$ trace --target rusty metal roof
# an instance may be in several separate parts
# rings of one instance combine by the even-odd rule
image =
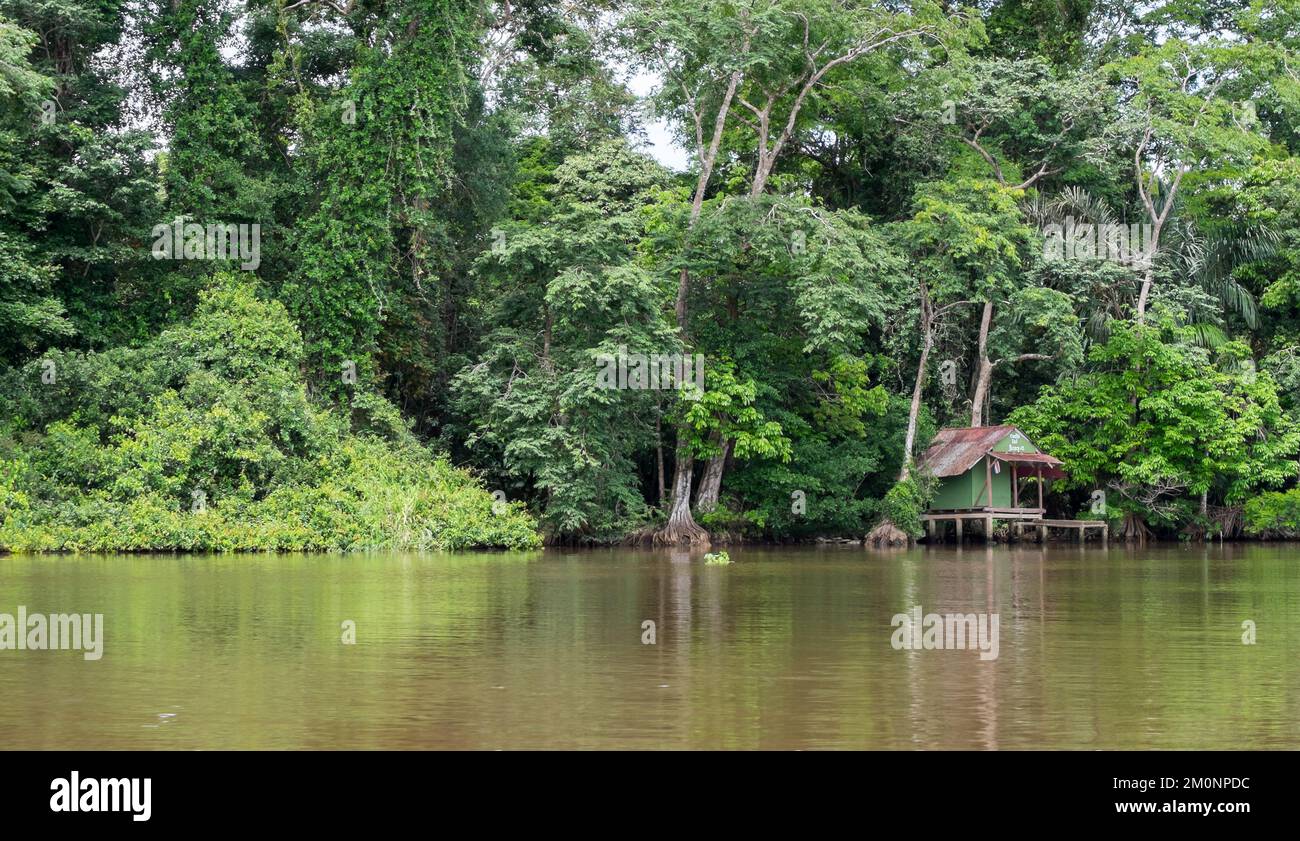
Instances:
[[[1018,429],[1010,424],[997,426],[961,428],[947,428],[940,430],[920,459],[920,465],[937,477],[947,477],[961,475],[978,463],[1003,437]]]

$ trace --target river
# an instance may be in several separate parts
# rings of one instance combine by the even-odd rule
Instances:
[[[103,614],[102,658],[67,650],[0,650],[0,743],[9,748],[780,748],[1299,748],[1300,744],[1300,545],[1262,544],[1088,548],[1068,544],[923,548],[891,553],[849,548],[733,547],[731,566],[706,566],[698,554],[627,550],[550,550],[534,553],[166,556],[0,556],[0,612]],[[976,650],[895,649],[896,617],[918,606],[925,612],[996,615],[1000,632],[996,660]],[[1243,643],[1247,621],[1254,623],[1255,644]]]

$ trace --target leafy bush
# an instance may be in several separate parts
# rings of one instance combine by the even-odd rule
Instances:
[[[454,468],[416,441],[393,406],[359,382],[348,406],[315,405],[301,381],[302,340],[282,305],[259,300],[250,287],[225,279],[205,293],[191,323],[168,331],[144,348],[56,356],[54,383],[41,381],[42,364],[32,362],[0,386],[6,401],[18,408],[0,427],[0,547],[23,551],[239,551],[397,549],[527,548],[540,545],[534,522],[518,505],[494,511],[494,498],[467,472]]]
[[[1248,534],[1259,536],[1290,539],[1300,536],[1300,489],[1292,489],[1285,492],[1269,492],[1263,493],[1247,501],[1243,509],[1244,531]]]
[[[897,482],[886,494],[882,503],[882,522],[888,522],[912,537],[918,537],[924,532],[920,517],[928,509],[933,490],[914,474],[907,479]]]
[[[1094,345],[1088,357],[1096,370],[1042,388],[1035,402],[1020,407],[1008,417],[1041,447],[1061,459],[1068,477],[1058,485],[1063,490],[1109,489],[1107,504],[1111,516],[1128,515],[1169,531],[1195,523],[1202,493],[1234,506],[1295,480],[1300,449],[1300,426],[1282,407],[1274,380],[1247,364],[1250,350],[1239,342],[1226,342],[1211,350],[1197,345],[1194,332],[1157,310],[1150,325],[1114,325],[1106,343]]]

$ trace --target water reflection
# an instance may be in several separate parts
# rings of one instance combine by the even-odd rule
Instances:
[[[1145,547],[1018,544],[870,552],[855,548],[730,549],[734,565],[707,568],[698,553],[615,550],[517,554],[435,555],[0,558],[0,611],[104,613],[105,657],[86,663],[77,652],[0,651],[0,742],[10,747],[199,748],[236,747],[735,747],[958,747],[963,748],[1300,747],[1300,659],[1295,656],[1300,610],[1300,548],[1280,545]],[[976,651],[893,650],[891,617],[917,605],[927,612],[998,613],[1001,631],[999,659],[983,662]],[[1250,618],[1260,629],[1257,646],[1241,645],[1241,623]],[[341,642],[343,621],[355,621],[356,645]],[[642,644],[642,622],[656,622],[656,643]]]

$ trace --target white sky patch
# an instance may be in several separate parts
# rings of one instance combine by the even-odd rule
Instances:
[[[690,163],[690,155],[674,138],[668,122],[663,117],[651,122],[646,122],[645,127],[646,141],[643,145],[644,151],[666,167],[676,172],[688,170]],[[660,81],[656,75],[641,71],[632,75],[627,82],[628,88],[639,97],[646,97],[658,88]]]

